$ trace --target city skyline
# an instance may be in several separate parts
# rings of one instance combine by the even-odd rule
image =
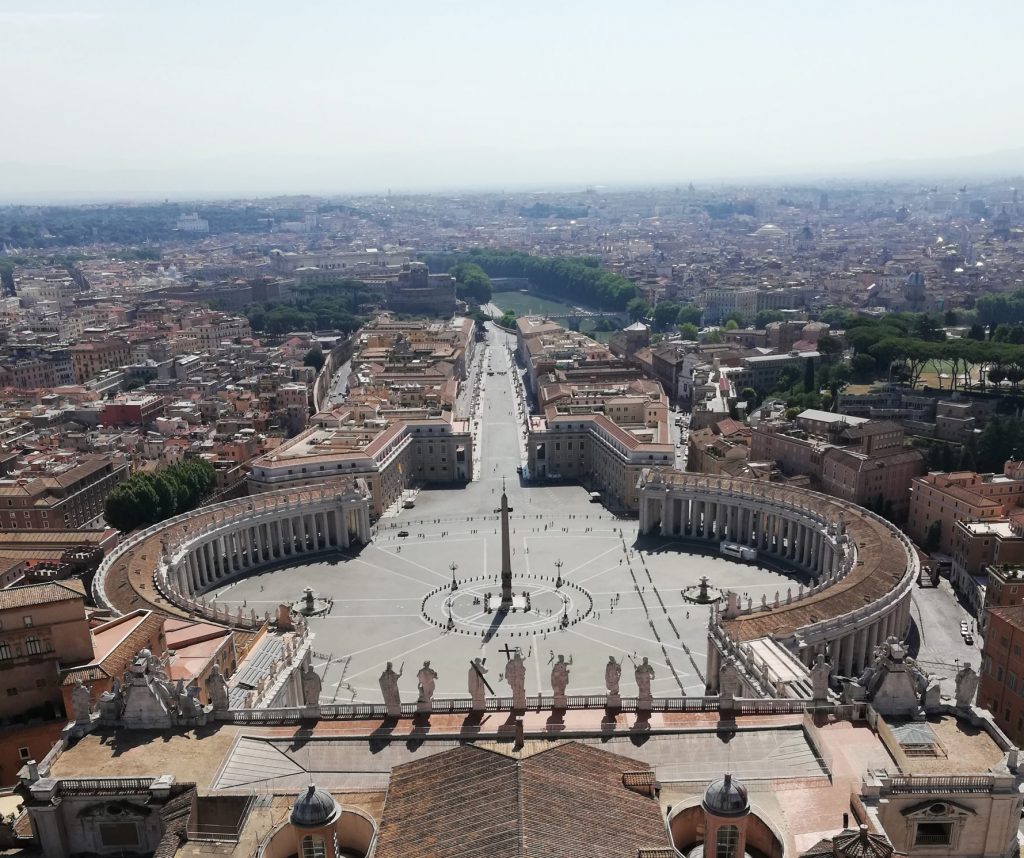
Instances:
[[[1013,104],[1012,76],[1000,74],[999,57],[1012,55],[1014,34],[1024,25],[1024,10],[1014,3],[989,3],[986,16],[965,17],[953,4],[870,4],[827,8],[798,2],[771,9],[740,2],[727,12],[709,5],[653,3],[631,12],[610,4],[517,4],[515,9],[485,9],[456,1],[433,9],[406,3],[354,10],[316,3],[285,12],[266,4],[142,8],[126,3],[83,4],[11,3],[0,15],[8,39],[4,59],[9,78],[20,81],[8,95],[8,115],[22,117],[0,140],[0,198],[18,202],[397,192],[554,189],[727,181],[1015,175],[1023,163],[1024,119],[1005,106]]]

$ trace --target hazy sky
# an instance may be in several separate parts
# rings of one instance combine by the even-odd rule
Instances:
[[[206,196],[486,188],[533,188],[830,173],[890,159],[939,160],[1024,148],[1024,110],[1019,89],[1024,10],[1023,0],[963,2],[784,0],[769,2],[602,0],[381,0],[374,2],[295,0],[0,0],[0,66],[5,84],[0,132],[0,199],[24,199]]]

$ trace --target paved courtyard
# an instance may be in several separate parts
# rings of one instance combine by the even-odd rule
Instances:
[[[518,647],[527,661],[527,694],[551,694],[550,669],[560,654],[571,664],[568,694],[605,694],[604,670],[610,655],[622,663],[621,694],[636,694],[633,663],[647,657],[656,671],[651,691],[658,697],[703,694],[708,608],[686,602],[681,592],[707,575],[712,586],[750,594],[756,603],[802,581],[766,568],[695,551],[677,540],[637,539],[637,521],[617,518],[590,500],[583,487],[565,484],[521,485],[515,473],[521,459],[521,427],[504,335],[493,331],[481,359],[479,411],[479,479],[465,487],[419,491],[414,508],[394,511],[378,522],[373,542],[356,553],[256,574],[216,591],[218,602],[273,612],[278,604],[297,600],[306,586],[335,602],[328,615],[312,619],[316,668],[324,678],[321,702],[382,702],[377,679],[388,660],[404,672],[399,683],[404,701],[417,699],[416,673],[427,659],[437,674],[437,697],[467,697],[470,660],[485,657],[486,678],[497,696],[511,694],[502,674],[507,658]],[[530,609],[507,613],[484,612],[486,596],[499,590],[500,542],[498,515],[504,477],[509,499],[514,592],[531,594]],[[452,563],[459,588],[451,594]],[[569,615],[571,625],[561,629],[561,615]]]

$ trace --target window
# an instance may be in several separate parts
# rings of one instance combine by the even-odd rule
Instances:
[[[103,823],[99,825],[100,840],[105,847],[135,847],[139,845],[138,829],[135,823],[125,822],[121,823]]]
[[[715,854],[716,858],[734,858],[736,852],[738,841],[738,826],[728,825],[719,828],[716,838],[716,849]]]
[[[8,642],[0,642],[0,660],[5,660],[13,658],[13,652]]]
[[[301,858],[326,858],[326,850],[325,841],[321,838],[308,835],[302,839],[302,849]]]
[[[30,759],[30,749],[27,747],[22,747],[18,749],[19,758],[24,761]]]
[[[25,615],[23,618],[23,623],[24,627],[28,628],[33,626],[33,620],[31,615]]]
[[[948,822],[922,822],[917,825],[915,836],[915,846],[951,845],[953,823]]]
[[[31,655],[40,654],[42,651],[42,645],[40,641],[37,637],[34,636],[29,638],[25,641],[27,653]]]
[[[19,690],[15,687],[9,687],[6,692],[8,697],[12,697],[17,696]]]

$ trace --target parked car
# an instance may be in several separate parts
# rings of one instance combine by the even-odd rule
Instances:
[[[973,635],[968,632],[963,637],[965,644],[970,645],[974,645],[974,640]]]
[[[410,533],[406,530],[402,530],[397,533],[398,538],[399,537],[408,537]]]

